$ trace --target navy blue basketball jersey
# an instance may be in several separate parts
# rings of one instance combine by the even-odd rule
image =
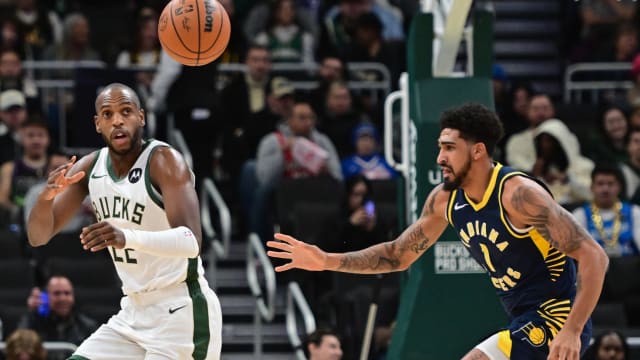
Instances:
[[[540,316],[548,318],[553,333],[559,331],[567,317],[576,292],[576,273],[574,261],[556,249],[532,227],[518,229],[511,225],[502,205],[501,198],[505,182],[515,176],[529,176],[523,173],[496,163],[488,186],[481,201],[477,203],[467,197],[462,188],[451,192],[447,208],[447,219],[454,228],[459,238],[475,260],[486,270],[509,317],[513,319],[531,310],[538,311]]]

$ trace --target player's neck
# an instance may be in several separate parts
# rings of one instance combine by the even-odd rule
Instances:
[[[466,177],[467,183],[462,185],[463,190],[468,197],[475,202],[481,202],[488,187],[493,173],[494,167],[493,162],[480,163],[479,162],[472,167]]]
[[[111,159],[111,166],[116,176],[121,177],[126,175],[129,171],[138,158],[142,151],[144,141],[140,140],[133,149],[125,154],[119,154],[110,149],[109,151],[109,155]]]

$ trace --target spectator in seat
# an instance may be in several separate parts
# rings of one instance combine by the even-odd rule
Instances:
[[[314,110],[317,114],[321,114],[324,110],[324,106],[326,95],[331,84],[336,81],[347,81],[348,76],[344,61],[340,57],[331,54],[327,54],[320,60],[317,77],[318,86],[309,93],[309,100]]]
[[[554,117],[555,113],[554,107],[548,95],[534,95],[530,100],[527,112],[527,116],[528,128],[512,135],[507,139],[505,151],[507,164],[515,168],[525,171],[530,171],[533,167],[536,161],[536,154],[534,140],[536,132],[536,128],[545,121]]]
[[[299,101],[294,104],[292,112],[286,122],[279,125],[276,131],[265,136],[259,143],[255,164],[255,170],[251,169],[243,172],[243,192],[253,194],[251,198],[244,200],[245,211],[249,213],[250,221],[249,228],[259,234],[263,239],[270,238],[272,234],[266,215],[270,208],[270,198],[275,188],[282,178],[291,178],[295,179],[316,176],[327,175],[342,181],[342,174],[338,155],[332,142],[326,135],[315,129],[316,116],[308,102]]]
[[[369,121],[369,118],[359,109],[355,107],[352,95],[346,83],[338,81],[331,83],[326,94],[324,111],[320,117],[318,124],[318,129],[327,134],[336,147],[340,158],[344,158],[352,152],[353,147],[352,134],[355,127],[361,123]]]
[[[291,115],[284,124],[280,125],[276,131],[264,137],[259,144],[257,156],[256,169],[259,181],[264,184],[268,183],[275,184],[283,177],[297,178],[317,175],[318,174],[297,159],[295,154],[297,142],[307,140],[314,144],[326,153],[323,164],[319,169],[319,173],[326,173],[337,179],[342,181],[342,174],[340,169],[339,160],[333,144],[329,138],[315,129],[316,116],[309,104],[301,101],[295,104]]]
[[[66,16],[63,22],[63,41],[59,44],[53,44],[46,48],[43,55],[44,60],[101,60],[98,52],[91,47],[89,42],[90,26],[88,19],[82,13],[73,13]]]
[[[344,178],[348,179],[357,175],[362,175],[369,180],[388,179],[394,178],[397,174],[395,170],[389,166],[383,155],[379,153],[379,136],[375,127],[369,123],[362,123],[354,129],[352,138],[355,149],[355,153],[347,157],[342,160],[342,169]]]
[[[632,256],[640,255],[640,226],[635,225],[640,223],[640,207],[620,199],[623,189],[624,177],[616,165],[600,164],[592,172],[592,178],[591,191],[593,195],[593,200],[575,209],[572,213],[576,219],[605,250],[609,257]]]
[[[28,114],[26,100],[22,92],[15,90],[7,90],[0,93],[0,166],[7,161],[13,161],[20,153],[20,147],[18,131],[22,125],[27,120]]]
[[[264,30],[257,35],[254,42],[268,48],[273,62],[304,63],[313,63],[314,59],[314,42],[313,35],[309,32],[304,30],[304,27],[296,21],[297,4],[292,0],[276,0],[271,2],[271,9],[267,26]]]
[[[28,312],[20,320],[18,328],[32,329],[37,332],[44,341],[58,341],[69,342],[78,345],[94,331],[98,328],[98,323],[93,319],[75,309],[74,289],[70,280],[65,276],[55,275],[47,281],[46,290],[49,305],[40,311],[42,303],[42,294],[40,289],[33,288],[27,300]]]
[[[556,119],[550,119],[537,126],[534,141],[537,158],[531,171],[532,175],[544,182],[551,192],[558,203],[565,206],[590,200],[592,195],[589,190],[591,183],[590,176],[594,166],[593,162],[587,158],[582,156],[580,152],[580,147],[576,136],[570,132],[564,123]]]
[[[31,187],[46,178],[49,159],[48,152],[48,148],[50,141],[47,125],[43,122],[36,119],[25,121],[19,131],[22,150],[22,155],[16,158],[12,161],[8,161],[0,166],[0,207],[4,210],[11,214],[11,221],[15,224],[22,224],[22,219],[21,214],[24,203],[24,199],[26,194]]]
[[[343,355],[340,338],[334,330],[326,329],[318,329],[307,336],[305,349],[309,360],[341,360]]]
[[[628,131],[628,122],[626,114],[620,107],[614,106],[610,106],[603,111],[597,120],[597,127],[598,131],[592,137],[586,147],[586,155],[596,162],[603,162],[610,161],[625,162],[628,158],[628,154],[626,150],[626,142]]]
[[[628,158],[626,162],[618,163],[624,176],[626,193],[624,193],[625,197],[638,205],[638,199],[640,199],[640,192],[638,191],[640,184],[640,128],[632,127],[630,129],[627,137],[626,150],[628,154]]]
[[[630,350],[625,337],[621,332],[614,330],[607,330],[596,336],[596,337],[592,345],[589,346],[582,358],[584,360],[630,360]]]
[[[630,73],[634,86],[628,90],[627,97],[627,101],[630,106],[634,108],[640,109],[640,53],[633,58],[632,64],[632,68]],[[640,127],[640,121],[633,125]]]
[[[504,135],[497,145],[501,153],[499,158],[506,163],[506,143],[513,134],[523,131],[529,126],[528,115],[529,102],[533,94],[533,90],[530,84],[521,82],[511,85],[507,99],[507,103],[503,108],[503,112],[499,114],[504,127]]]
[[[6,360],[47,360],[47,352],[44,348],[40,336],[35,331],[27,329],[18,329],[7,337],[5,350]]]
[[[3,91],[13,89],[20,91],[23,93],[31,109],[37,109],[41,106],[37,88],[34,79],[23,71],[22,62],[17,52],[13,50],[5,50],[0,53],[0,91]]]
[[[357,175],[346,180],[345,185],[346,190],[345,197],[341,212],[340,223],[333,226],[328,226],[327,229],[331,229],[322,238],[327,239],[325,245],[318,245],[327,251],[336,252],[341,252],[356,251],[389,240],[387,232],[387,228],[383,222],[377,215],[375,208],[375,204],[372,199],[372,189],[371,184],[368,179],[361,175]],[[335,234],[335,229],[339,229],[339,233]]]

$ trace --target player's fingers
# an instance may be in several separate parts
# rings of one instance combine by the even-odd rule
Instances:
[[[287,263],[287,264],[276,267],[275,270],[277,272],[281,272],[289,270],[295,267],[291,264],[293,263]]]
[[[274,258],[291,259],[292,259],[292,257],[291,253],[285,252],[268,251],[267,254],[269,256]]]
[[[66,178],[67,184],[73,184],[79,181],[85,176],[85,172],[84,171],[80,171],[72,176]]]
[[[267,244],[268,247],[290,252],[293,250],[293,247],[290,245],[286,243],[274,241],[268,241]]]
[[[275,239],[289,243],[289,244],[293,245],[299,241],[288,235],[280,233],[275,233],[274,236]]]

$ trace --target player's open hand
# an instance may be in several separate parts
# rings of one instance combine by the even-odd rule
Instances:
[[[579,333],[577,334],[563,328],[551,342],[549,352],[548,360],[579,360],[580,356],[581,342]]]
[[[321,271],[325,269],[324,267],[326,260],[326,253],[316,246],[307,244],[292,237],[284,234],[277,233],[273,236],[279,241],[268,241],[267,244],[269,248],[281,250],[279,251],[268,250],[267,255],[274,258],[289,259],[290,263],[276,267],[275,271],[280,272],[295,268],[313,271]]]
[[[78,182],[85,176],[85,172],[81,171],[69,177],[65,176],[68,171],[74,164],[76,160],[76,156],[72,156],[70,160],[66,164],[62,165],[50,172],[45,190],[43,191],[42,196],[45,200],[52,200],[56,196],[63,191],[70,185]]]
[[[93,252],[99,251],[111,246],[118,249],[124,248],[126,242],[125,237],[123,232],[106,221],[102,221],[83,228],[80,237],[83,249],[92,251]]]

